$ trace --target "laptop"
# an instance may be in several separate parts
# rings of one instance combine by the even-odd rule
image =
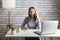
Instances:
[[[33,33],[40,35],[48,34],[52,34],[56,33],[58,26],[58,20],[56,21],[44,21],[42,22],[41,31],[36,31]]]

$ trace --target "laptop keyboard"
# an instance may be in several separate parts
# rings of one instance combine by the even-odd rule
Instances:
[[[38,31],[33,32],[38,35],[41,35],[41,33],[42,32]]]

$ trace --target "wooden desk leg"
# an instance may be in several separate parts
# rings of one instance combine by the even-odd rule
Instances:
[[[15,40],[16,40],[15,36],[14,39]]]
[[[49,36],[50,40],[54,40],[52,39],[54,38],[50,37]]]
[[[6,40],[6,39],[5,35],[2,39],[2,40]]]
[[[12,40],[16,40],[16,38],[14,37],[12,37]]]
[[[14,36],[12,40],[16,40],[16,38]]]

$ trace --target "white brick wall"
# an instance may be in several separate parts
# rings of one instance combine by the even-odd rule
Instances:
[[[20,10],[16,11],[18,12],[14,14],[16,15],[12,14],[18,18],[17,20],[20,21],[19,22],[24,20],[24,17],[27,16],[28,12],[28,8],[32,6],[36,8],[36,10],[39,15],[42,21],[43,20],[58,20],[59,18],[60,13],[59,15],[60,11],[59,8],[59,4],[60,2],[57,0],[16,0],[16,8]],[[22,20],[18,20],[20,18]],[[18,16],[17,17],[17,15],[18,15]]]

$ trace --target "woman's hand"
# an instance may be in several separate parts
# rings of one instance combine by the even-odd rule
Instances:
[[[26,26],[23,28],[26,30],[30,29]]]

